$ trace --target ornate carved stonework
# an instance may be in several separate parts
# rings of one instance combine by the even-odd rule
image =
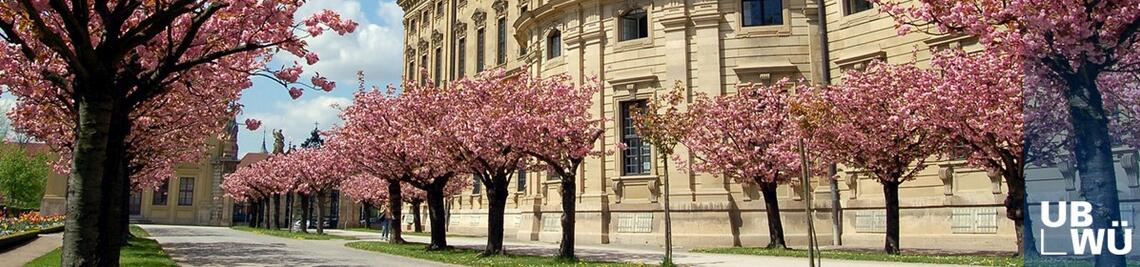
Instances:
[[[422,39],[420,39],[418,43],[418,47],[420,51],[426,52],[428,50],[429,44],[428,42]]]
[[[504,16],[507,10],[506,8],[507,6],[507,1],[505,0],[497,0],[492,4],[492,8],[496,11],[496,15],[499,16]]]
[[[463,38],[466,36],[467,30],[467,24],[463,22],[457,22],[455,26],[454,27],[454,32],[455,38]]]
[[[456,4],[457,8],[463,8],[467,4],[467,0],[458,0],[458,2]]]
[[[414,59],[415,55],[416,55],[415,50],[411,45],[407,45],[405,49],[405,53],[407,58],[412,59]]]
[[[471,19],[473,21],[477,28],[485,26],[486,20],[486,12],[480,9],[477,9],[472,15]]]
[[[437,30],[433,30],[433,32],[431,36],[431,42],[438,45],[441,44],[443,37],[443,35]]]

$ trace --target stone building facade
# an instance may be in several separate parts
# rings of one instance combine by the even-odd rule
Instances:
[[[236,155],[237,151],[236,139],[231,138],[225,139],[211,138],[208,142],[208,147],[197,162],[183,162],[176,165],[170,177],[156,188],[145,188],[132,194],[129,200],[129,212],[132,222],[191,225],[227,226],[231,224],[233,213],[233,200],[225,196],[221,189],[221,183],[223,175],[234,171],[238,162]],[[41,205],[41,212],[50,215],[66,213],[67,176],[52,173],[47,179],[45,192]],[[227,129],[236,135],[236,126],[232,125]]]
[[[818,82],[825,76],[840,84],[845,70],[863,68],[875,58],[892,63],[929,60],[931,47],[960,47],[979,50],[975,39],[967,36],[897,35],[894,21],[863,0],[398,0],[405,13],[404,77],[413,80],[452,80],[494,68],[503,68],[543,76],[567,74],[580,84],[594,77],[603,82],[603,89],[594,100],[594,114],[607,119],[606,132],[598,146],[609,147],[621,141],[630,145],[629,150],[588,160],[578,177],[577,242],[663,245],[662,173],[669,172],[675,244],[682,246],[762,246],[768,243],[765,210],[758,187],[738,184],[715,174],[689,174],[671,165],[670,169],[660,168],[657,152],[645,147],[629,125],[628,108],[679,82],[693,93],[717,95],[735,93],[737,84],[772,82],[785,78]],[[961,160],[938,159],[914,179],[901,185],[901,231],[903,248],[937,248],[962,247],[977,250],[1014,251],[1016,236],[1002,206],[1007,190],[1001,178],[964,165]],[[826,245],[839,236],[845,246],[882,247],[884,236],[883,192],[876,180],[854,169],[840,167],[837,183],[842,217],[834,219],[830,179],[813,179],[809,197],[788,185],[781,186],[779,193],[787,238],[792,245],[807,244],[805,197],[812,198],[817,236]],[[506,225],[508,238],[557,242],[559,238],[559,184],[544,173],[519,173],[513,180],[516,193],[509,198]],[[450,201],[449,231],[468,234],[485,234],[488,200],[478,185]],[[825,5],[826,33],[820,30],[819,4]],[[688,153],[682,145],[677,153],[684,158]]]

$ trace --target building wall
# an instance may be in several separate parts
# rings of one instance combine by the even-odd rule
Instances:
[[[166,205],[153,205],[155,188],[142,188],[141,193],[140,215],[131,216],[133,220],[163,224],[229,226],[232,209],[232,199],[224,196],[220,189],[221,175],[232,171],[237,161],[227,160],[236,150],[235,144],[212,139],[208,150],[198,162],[178,164],[172,176],[168,178],[169,185]],[[66,214],[66,200],[67,176],[57,174],[53,172],[48,178],[45,192],[41,205],[41,212],[49,215]],[[192,202],[188,205],[178,205],[179,177],[193,178]]]
[[[457,40],[466,39],[464,75],[474,75],[477,54],[476,33],[482,27],[486,32],[486,69],[501,67],[514,71],[526,64],[526,71],[541,76],[568,74],[581,84],[596,76],[605,88],[595,98],[593,113],[608,120],[599,148],[621,142],[620,104],[627,101],[647,99],[679,82],[690,95],[703,94],[712,96],[735,93],[735,86],[747,83],[770,83],[783,78],[820,82],[822,59],[816,0],[782,0],[782,25],[743,27],[740,0],[640,0],[618,1],[592,0],[399,0],[405,11],[405,73],[418,80],[427,55],[427,78],[435,77],[435,47],[442,48],[440,78],[457,79]],[[614,154],[588,160],[578,176],[577,236],[580,243],[663,244],[662,196],[665,173],[672,179],[670,186],[674,237],[681,246],[763,246],[768,242],[765,209],[758,188],[733,182],[712,174],[690,174],[671,165],[668,170],[655,163],[649,175],[622,175],[622,156]],[[900,188],[902,247],[907,248],[943,248],[956,243],[977,250],[1014,250],[1016,236],[1002,206],[1007,190],[1001,180],[955,160],[932,159],[924,171]],[[963,47],[978,50],[973,38],[916,34],[898,36],[890,17],[872,10],[845,15],[842,1],[826,0],[830,63],[826,75],[836,83],[842,82],[843,71],[864,68],[872,58],[900,64],[914,59],[924,65],[930,56],[929,47]],[[855,169],[841,167],[838,185],[843,210],[841,223],[844,245],[881,247],[883,240],[883,195],[879,183]],[[508,198],[506,228],[508,238],[558,242],[559,183],[542,179],[546,174],[531,173],[526,188]],[[450,200],[449,231],[467,234],[486,234],[487,199],[481,194],[467,192]],[[778,193],[787,238],[792,245],[807,243],[805,201],[798,188],[783,184]],[[814,179],[810,186],[818,239],[829,244],[834,234],[829,179]],[[646,38],[620,41],[619,16],[639,7],[648,13],[649,30]],[[497,18],[508,20],[507,63],[495,63]],[[561,32],[560,46],[551,46],[549,36],[554,31]],[[551,47],[561,47],[561,57],[548,57]],[[682,158],[690,156],[682,145],[677,152]]]

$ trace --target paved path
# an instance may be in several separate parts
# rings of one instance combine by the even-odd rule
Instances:
[[[674,263],[685,266],[714,266],[718,267],[739,266],[743,267],[764,266],[795,267],[800,266],[809,266],[808,260],[804,258],[716,254],[686,252],[674,251]],[[659,264],[665,253],[660,249],[627,247],[612,245],[580,245],[575,246],[578,258],[588,260],[653,264]],[[519,254],[548,256],[557,254],[558,244],[505,240],[504,244],[505,248],[509,253]],[[843,260],[824,259],[821,266],[828,267],[832,266],[855,267],[949,267],[961,265],[946,265]],[[485,245],[485,239],[464,237],[448,237],[448,245],[476,249],[482,249]],[[326,230],[326,233],[331,234],[355,237],[359,239],[372,241],[377,240],[380,234],[354,231],[332,230]],[[405,240],[426,243],[430,241],[429,237],[420,236],[404,235]]]
[[[181,266],[415,266],[420,267],[449,265],[409,258],[354,249],[343,246],[350,240],[300,240],[257,234],[220,227],[141,225]]]
[[[0,266],[21,266],[62,246],[62,233],[54,233],[50,234],[42,234],[36,239],[28,243],[14,249],[0,253]]]

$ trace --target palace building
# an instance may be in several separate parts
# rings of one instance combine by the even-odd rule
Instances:
[[[451,80],[494,68],[528,72],[541,76],[567,74],[580,84],[596,76],[604,85],[594,103],[596,115],[608,118],[602,147],[624,142],[630,149],[587,161],[578,182],[577,241],[583,243],[663,245],[662,173],[669,172],[674,240],[680,246],[762,246],[768,243],[765,209],[759,188],[739,184],[714,174],[692,174],[659,166],[656,152],[642,143],[630,124],[629,109],[678,82],[692,91],[714,96],[735,93],[737,84],[773,82],[784,78],[841,83],[846,70],[861,69],[874,59],[897,63],[915,60],[923,64],[932,56],[928,48],[961,47],[971,51],[980,49],[976,39],[968,36],[897,35],[894,20],[864,0],[398,0],[404,14],[405,37],[404,68],[407,80]],[[965,165],[963,160],[935,160],[914,180],[902,184],[900,191],[902,248],[966,247],[975,250],[1014,251],[1017,236],[1002,204],[1008,191],[1001,177]],[[817,179],[810,183],[812,193],[804,197],[799,189],[784,184],[779,190],[785,232],[790,245],[807,244],[805,198],[812,198],[817,237],[826,246],[841,237],[845,246],[881,248],[884,240],[885,214],[882,187],[875,179],[856,169],[840,167],[837,182],[841,217],[832,216],[831,179]],[[559,183],[544,173],[519,173],[513,180],[516,192],[508,201],[506,224],[507,238],[554,242],[560,239]],[[471,190],[450,200],[449,232],[485,235],[488,203],[477,181]],[[822,21],[817,6],[822,4],[827,8]],[[679,146],[681,158],[689,153]]]

